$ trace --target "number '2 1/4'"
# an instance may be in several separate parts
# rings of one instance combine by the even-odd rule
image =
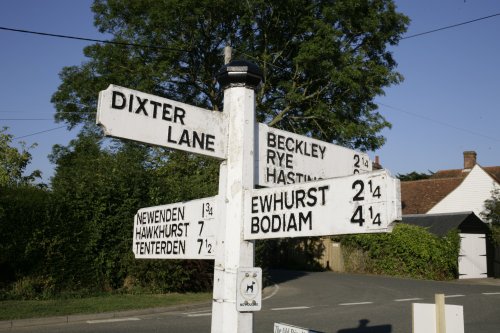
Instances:
[[[354,181],[352,185],[352,189],[356,191],[355,195],[353,197],[353,201],[364,201],[365,199],[364,195],[365,183],[360,179]],[[361,204],[356,207],[354,212],[351,218],[351,223],[357,223],[362,227],[365,221],[363,210],[363,205]],[[380,213],[374,212],[373,206],[369,206],[368,210],[370,215],[369,219],[370,219],[373,225],[381,225],[381,220]],[[369,189],[369,193],[375,198],[381,198],[381,191],[380,186],[374,186],[372,180],[369,180],[368,182]]]
[[[363,167],[363,168],[368,169],[369,167],[369,160],[357,154],[354,154],[353,158],[354,160],[354,169],[353,173],[356,174],[357,174],[361,171],[359,169]]]

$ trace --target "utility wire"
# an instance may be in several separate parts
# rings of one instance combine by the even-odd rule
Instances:
[[[401,40],[408,39],[428,34],[444,30],[449,29],[468,24],[487,19],[498,16],[500,16],[500,13],[496,13],[488,16],[483,17],[468,21],[456,24],[443,27],[424,32],[402,37]]]
[[[500,142],[500,139],[496,138],[476,132],[460,127],[438,120],[411,112],[379,102],[378,104],[383,106],[412,116],[444,126],[460,131],[473,135],[485,138],[491,140],[495,141]]]
[[[129,46],[143,48],[149,48],[156,49],[173,51],[189,53],[190,51],[182,49],[173,48],[151,45],[139,44],[133,43],[112,41],[108,40],[95,39],[82,37],[66,35],[48,33],[21,29],[17,29],[5,27],[0,26],[0,30],[30,34],[45,36],[52,37],[70,39],[77,40],[94,42],[107,44],[111,44],[125,46]]]
[[[53,118],[0,118],[0,120],[5,121],[31,121],[54,120]]]
[[[33,136],[35,135],[44,133],[56,130],[61,128],[66,127],[66,125],[62,125],[64,126],[61,126],[50,129],[37,132],[22,136],[19,136],[12,139],[15,140],[27,137]]]

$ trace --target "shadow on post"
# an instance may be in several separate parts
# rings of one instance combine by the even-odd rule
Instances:
[[[362,319],[360,320],[359,321],[359,326],[355,328],[350,328],[338,330],[337,333],[391,333],[392,331],[392,325],[384,325],[370,326],[368,325],[370,321],[366,319]]]

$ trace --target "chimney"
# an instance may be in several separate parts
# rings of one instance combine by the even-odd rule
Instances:
[[[477,155],[475,151],[465,151],[463,152],[464,160],[464,168],[465,170],[469,170],[473,168],[476,164],[476,157]]]
[[[380,165],[380,160],[379,156],[375,156],[375,160],[372,164],[372,169],[375,170],[379,170],[383,168],[381,164]]]

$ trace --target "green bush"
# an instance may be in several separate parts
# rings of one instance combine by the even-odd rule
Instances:
[[[439,237],[430,233],[423,228],[404,224],[398,224],[391,233],[381,234],[349,235],[341,238],[347,269],[351,271],[360,271],[373,273],[425,279],[442,280],[455,279],[458,275],[458,259],[460,244],[459,231],[452,231],[444,237]]]
[[[12,288],[8,294],[9,298],[14,299],[30,300],[39,299],[48,299],[54,296],[55,290],[55,286],[54,281],[51,277],[35,276],[29,276],[21,278],[12,285]]]

